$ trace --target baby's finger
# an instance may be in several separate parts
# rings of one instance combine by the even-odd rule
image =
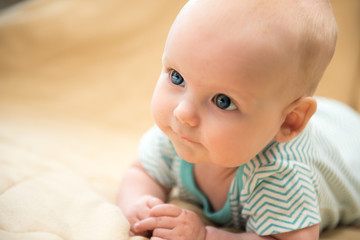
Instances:
[[[173,235],[173,233],[171,229],[157,228],[153,231],[153,234],[151,240],[169,239],[175,239]]]
[[[173,217],[177,217],[181,214],[183,210],[177,206],[172,204],[162,204],[156,206],[151,209],[149,214],[150,214],[151,217],[157,217],[166,216]]]
[[[134,225],[134,230],[137,232],[141,232],[146,231],[153,230],[157,228],[164,228],[171,229],[175,227],[176,225],[176,221],[174,218],[168,217],[150,217],[141,221],[140,221]]]
[[[134,221],[134,223],[142,220],[148,217],[149,217],[150,211],[150,209],[146,207],[147,208],[139,208],[138,212],[136,212],[136,217]]]
[[[151,208],[159,204],[163,204],[163,203],[160,199],[150,196],[145,196],[145,197],[136,203],[134,207],[136,210],[135,209],[136,215],[136,222],[140,220],[142,220],[148,217],[149,217],[149,213]]]
[[[161,200],[155,197],[149,197],[149,199],[147,201],[147,205],[150,209],[156,206],[157,205],[165,203]]]

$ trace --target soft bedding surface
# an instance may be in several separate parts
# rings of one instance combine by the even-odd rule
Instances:
[[[25,239],[67,240],[106,239],[141,239],[128,236],[129,226],[121,211],[115,204],[117,188],[124,170],[137,153],[137,144],[142,133],[153,124],[150,116],[149,107],[152,91],[161,67],[161,55],[167,32],[177,12],[186,1],[149,0],[106,0],[102,1],[88,0],[65,1],[47,0],[28,0],[0,11],[0,240]],[[333,97],[358,109],[360,88],[359,74],[360,32],[359,24],[360,2],[356,0],[347,1],[335,0],[333,4],[340,28],[339,45],[333,62],[325,75],[318,94],[324,96]],[[360,239],[360,230],[355,227],[343,227],[322,234],[320,239]],[[194,206],[180,202],[175,203],[198,211]]]

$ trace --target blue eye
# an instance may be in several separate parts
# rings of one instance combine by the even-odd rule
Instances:
[[[213,102],[214,100],[215,105],[221,109],[229,111],[235,110],[238,108],[232,102],[232,100],[227,96],[223,94],[219,94],[215,96]]]
[[[186,83],[185,82],[183,78],[180,73],[179,74],[176,70],[172,70],[170,73],[170,79],[173,84],[182,86]]]

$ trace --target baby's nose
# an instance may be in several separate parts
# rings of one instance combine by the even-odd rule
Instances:
[[[195,105],[188,101],[181,101],[174,110],[174,115],[177,120],[184,124],[186,124],[192,127],[196,127],[200,122],[199,114],[195,106]]]

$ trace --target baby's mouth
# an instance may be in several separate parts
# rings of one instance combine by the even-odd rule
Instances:
[[[199,144],[199,143],[191,138],[190,138],[183,134],[177,131],[173,130],[174,134],[179,138],[184,141],[195,144]]]

